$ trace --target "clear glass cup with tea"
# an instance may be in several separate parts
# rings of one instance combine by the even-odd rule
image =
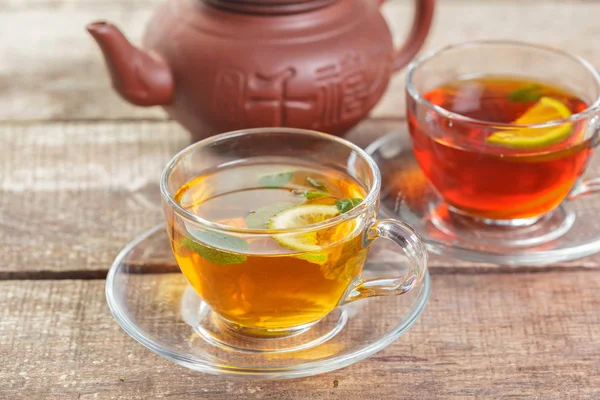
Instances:
[[[190,284],[211,309],[224,329],[253,337],[278,337],[291,335],[308,329],[340,305],[370,296],[397,295],[407,292],[421,281],[426,273],[427,254],[424,245],[413,230],[402,222],[391,220],[377,220],[381,179],[376,164],[363,150],[345,140],[318,132],[283,128],[261,128],[222,134],[191,145],[173,158],[163,173],[161,187],[167,229],[177,263]],[[360,276],[371,245],[378,238],[387,238],[398,244],[398,251],[406,256],[410,265],[407,273],[398,271],[398,276],[367,280]]]
[[[600,77],[596,69],[587,61],[565,52],[540,46],[514,42],[482,41],[450,46],[422,58],[411,65],[407,77],[407,116],[414,154],[424,174],[440,196],[449,213],[473,219],[488,225],[505,226],[528,226],[554,211],[572,191],[582,189],[578,183],[587,166],[598,136],[598,115],[600,103]]]

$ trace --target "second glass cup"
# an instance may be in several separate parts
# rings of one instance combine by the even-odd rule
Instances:
[[[524,43],[495,41],[481,41],[450,46],[412,63],[407,76],[407,94],[408,120],[415,156],[429,181],[443,199],[450,212],[482,221],[486,224],[499,226],[528,226],[556,209],[575,186],[584,171],[597,140],[600,102],[600,76],[595,68],[585,60],[562,51]]]
[[[288,336],[308,329],[338,306],[364,297],[403,294],[421,281],[426,273],[427,255],[424,245],[412,229],[402,222],[391,220],[377,220],[381,179],[377,166],[363,150],[345,140],[317,132],[283,128],[260,128],[222,134],[191,145],[173,158],[163,173],[161,185],[167,229],[175,257],[185,277],[227,330],[254,337]],[[379,237],[392,240],[407,257],[410,265],[408,273],[399,271],[397,276],[366,280],[360,275],[371,245]]]

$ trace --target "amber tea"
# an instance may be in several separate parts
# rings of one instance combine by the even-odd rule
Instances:
[[[590,151],[589,139],[585,140],[583,123],[565,122],[537,128],[526,126],[564,119],[587,108],[587,104],[580,98],[567,90],[542,82],[506,77],[481,77],[447,83],[425,93],[424,98],[433,105],[475,120],[484,121],[489,124],[466,123],[432,112],[428,117],[419,119],[412,112],[409,104],[409,125],[415,155],[424,173],[451,208],[466,215],[488,219],[516,219],[537,217],[553,209],[561,203],[584,170]]]
[[[348,211],[360,203],[366,194],[365,188],[345,173],[332,169],[317,168],[297,163],[252,162],[219,168],[190,180],[180,188],[174,197],[183,208],[205,220],[228,227],[264,230],[264,234],[247,235],[209,231],[186,222],[168,221],[174,254],[183,273],[201,297],[224,319],[246,328],[265,329],[294,327],[315,322],[330,312],[337,305],[352,281],[360,274],[368,249],[363,243],[360,225],[357,220],[348,220],[317,231],[288,234],[273,234],[274,229],[296,228],[330,219]]]

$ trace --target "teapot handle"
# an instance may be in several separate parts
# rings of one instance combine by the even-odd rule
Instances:
[[[435,0],[415,0],[415,10],[413,22],[410,32],[403,46],[395,51],[393,65],[393,70],[396,71],[404,67],[418,53],[425,41],[429,32],[434,12]],[[378,0],[379,5],[383,4],[386,0]]]

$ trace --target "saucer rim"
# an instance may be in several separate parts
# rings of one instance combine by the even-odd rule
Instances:
[[[346,367],[364,359],[382,350],[393,342],[411,327],[418,319],[426,307],[430,294],[430,277],[427,270],[420,286],[421,292],[413,305],[402,317],[405,322],[387,333],[378,340],[366,346],[339,357],[323,360],[311,361],[291,367],[254,368],[246,367],[234,367],[227,365],[214,364],[194,357],[190,357],[162,346],[152,339],[142,330],[137,328],[136,324],[121,311],[112,290],[118,272],[123,260],[134,248],[160,230],[165,229],[163,223],[149,229],[128,243],[115,258],[108,272],[105,287],[105,294],[108,306],[117,323],[132,338],[156,354],[186,368],[200,372],[223,376],[265,379],[285,379],[306,377],[329,372]]]
[[[411,224],[425,243],[428,250],[437,255],[449,256],[466,261],[501,265],[520,266],[541,266],[583,258],[600,252],[600,232],[594,240],[585,242],[576,246],[565,247],[558,249],[526,253],[518,252],[522,247],[515,246],[515,251],[510,254],[501,254],[476,250],[445,244],[426,235],[419,229]],[[374,160],[377,165],[381,170],[381,162],[372,155],[385,145],[397,141],[400,145],[404,135],[409,135],[407,127],[402,127],[389,132],[368,145],[365,150]],[[402,219],[401,215],[390,210],[381,200],[379,213],[387,218]],[[578,199],[563,202],[563,206]]]

